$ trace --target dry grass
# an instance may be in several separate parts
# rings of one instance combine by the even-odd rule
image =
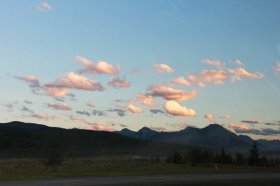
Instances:
[[[148,159],[125,159],[115,158],[105,159],[78,158],[74,159],[66,159],[62,165],[56,169],[45,167],[39,159],[10,159],[0,160],[0,179],[31,179],[54,178],[80,177],[99,176],[116,176],[139,175],[179,174],[196,173],[217,173],[250,172],[280,172],[280,168],[252,168],[244,167],[224,166],[220,166],[218,170],[217,170],[210,166],[208,167],[191,167],[187,165],[181,165],[167,164],[163,162],[155,163]]]

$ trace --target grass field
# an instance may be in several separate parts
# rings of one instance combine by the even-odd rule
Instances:
[[[224,166],[219,166],[217,169],[212,166],[206,167],[191,167],[187,165],[183,165],[167,164],[163,162],[155,163],[148,159],[122,159],[118,158],[110,159],[100,159],[81,158],[77,159],[66,159],[63,164],[55,170],[52,168],[45,167],[40,160],[34,159],[10,159],[0,160],[0,179],[10,180],[19,179],[41,179],[56,178],[79,177],[104,176],[117,176],[140,175],[149,175],[172,174],[204,173],[229,173],[264,172],[280,172],[280,168],[258,168],[246,167]]]

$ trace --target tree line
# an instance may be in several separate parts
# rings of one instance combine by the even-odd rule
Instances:
[[[243,154],[239,152],[234,153],[236,154],[227,153],[224,148],[221,148],[220,152],[216,152],[210,151],[206,149],[197,148],[191,148],[186,154],[182,154],[178,152],[175,152],[167,157],[166,162],[166,163],[183,164],[189,164],[192,166],[209,166],[215,164],[223,164],[243,166],[262,167],[272,167],[279,166],[280,164],[280,159],[278,158],[269,158],[264,155],[261,155],[259,151],[258,145],[256,141],[254,141],[251,148],[250,148],[248,153],[247,154]]]

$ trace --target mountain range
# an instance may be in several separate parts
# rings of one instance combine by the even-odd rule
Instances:
[[[37,158],[44,157],[48,150],[54,148],[60,148],[65,157],[72,157],[113,156],[132,156],[136,155],[145,156],[167,155],[175,151],[180,151],[188,149],[186,145],[166,143],[164,142],[157,142],[132,138],[114,132],[96,131],[77,129],[69,129],[50,127],[44,125],[14,121],[14,122],[0,124],[0,158],[27,158],[32,157]]]
[[[214,150],[220,150],[222,147],[230,151],[239,151],[247,152],[252,145],[253,141],[250,137],[236,134],[217,124],[213,124],[201,129],[192,127],[188,127],[180,131],[174,132],[158,132],[149,128],[145,127],[136,132],[126,129],[114,132],[96,131],[77,129],[69,129],[50,127],[38,124],[26,123],[16,121],[14,122],[0,124],[0,157],[8,158],[43,157],[47,150],[53,146],[61,148],[66,157],[81,157],[104,156],[132,156],[136,155],[145,156],[165,156],[176,151],[186,151],[193,146],[197,147],[201,147]],[[260,150],[271,153],[280,153],[280,141],[274,140],[275,141],[257,140]]]
[[[219,149],[224,148],[233,151],[246,151],[252,146],[253,140],[249,136],[243,135],[238,135],[228,130],[222,126],[217,124],[211,124],[203,128],[199,129],[194,127],[188,127],[180,131],[170,132],[158,132],[149,128],[145,127],[136,132],[130,130],[126,128],[122,130],[117,132],[118,133],[132,138],[139,139],[156,141],[165,142],[169,142],[178,144],[182,144],[207,148],[212,149]],[[274,140],[270,141],[266,140],[257,140],[258,143],[261,149],[265,151],[280,151],[280,140]]]

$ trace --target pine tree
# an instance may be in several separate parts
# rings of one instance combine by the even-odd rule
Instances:
[[[244,157],[241,153],[237,152],[235,155],[235,161],[236,165],[246,165],[246,158],[244,158]]]
[[[251,166],[255,166],[255,167],[259,165],[260,158],[259,157],[259,151],[258,146],[256,141],[254,141],[252,146],[250,150],[249,150],[248,165]]]

